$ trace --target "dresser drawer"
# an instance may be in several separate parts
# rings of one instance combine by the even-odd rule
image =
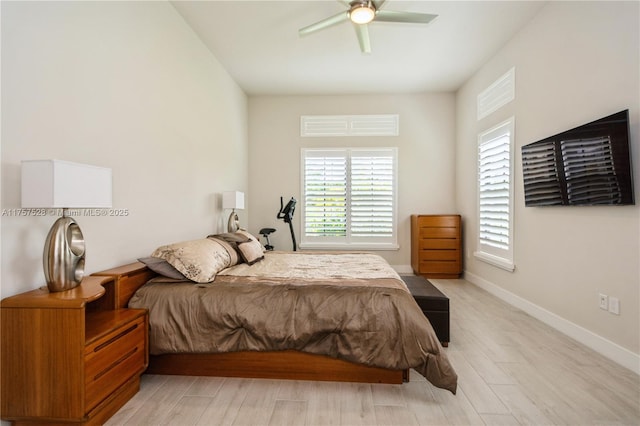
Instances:
[[[418,216],[417,221],[419,227],[448,227],[455,228],[459,227],[460,221],[459,216],[452,215],[448,216],[444,215],[445,216]]]
[[[440,261],[435,260],[433,261],[425,260],[421,260],[420,265],[419,272],[423,274],[460,274],[460,263],[457,261],[448,261],[444,260]]]
[[[451,261],[458,261],[461,253],[457,250],[424,250],[420,253],[420,257],[422,261],[436,261],[440,260]]]
[[[133,376],[140,373],[144,368],[146,360],[145,347],[145,324],[144,317],[140,317],[132,321],[124,324],[107,335],[87,346],[85,350],[85,397],[87,410],[91,409]]]
[[[419,238],[432,239],[457,239],[459,236],[459,229],[451,227],[421,227],[419,233]]]
[[[435,238],[433,239],[423,239],[419,240],[419,250],[429,250],[433,249],[442,250],[460,250],[460,241],[457,239],[443,239]]]

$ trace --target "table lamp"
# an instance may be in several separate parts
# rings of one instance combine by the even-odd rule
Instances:
[[[228,232],[236,232],[239,228],[239,221],[237,213],[236,214],[235,209],[244,209],[244,193],[239,191],[223,191],[223,209],[232,209],[231,213],[228,220]]]
[[[59,292],[77,287],[81,282],[84,275],[85,255],[85,242],[81,229],[74,219],[68,216],[68,209],[79,208],[85,209],[96,208],[108,208],[112,206],[112,169],[58,160],[22,160],[22,180],[21,184],[22,208],[33,208],[42,209],[48,215],[57,215],[57,209],[62,209],[62,217],[56,220],[49,232],[45,241],[43,257],[43,265],[47,286],[50,292]]]

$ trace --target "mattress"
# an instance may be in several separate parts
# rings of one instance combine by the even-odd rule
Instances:
[[[455,392],[457,377],[434,331],[399,276],[381,256],[363,253],[266,252],[263,260],[252,265],[240,264],[221,271],[211,283],[201,284],[156,278],[142,286],[129,301],[129,308],[148,308],[150,325],[150,353],[155,355],[167,353],[212,353],[246,351],[269,351],[292,350],[328,356],[370,366],[392,369],[415,369],[434,385]]]

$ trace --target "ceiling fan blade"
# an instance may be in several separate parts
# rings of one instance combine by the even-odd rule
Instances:
[[[368,28],[368,24],[354,24],[354,26],[358,39],[362,53],[371,53],[371,48]]]
[[[376,10],[380,10],[381,6],[382,7],[386,0],[372,0],[372,2]]]
[[[338,14],[320,21],[300,29],[299,31],[299,35],[302,36],[321,30],[345,21],[349,20],[349,15],[347,11],[345,11]]]
[[[425,24],[430,22],[439,15],[421,13],[411,12],[396,11],[384,10],[378,10],[375,17],[375,21],[391,22],[414,23],[423,23]]]

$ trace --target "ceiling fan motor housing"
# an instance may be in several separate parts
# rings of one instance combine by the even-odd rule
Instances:
[[[349,16],[351,21],[357,24],[366,24],[370,22],[375,18],[376,10],[374,4],[369,0],[355,0],[350,3]]]

